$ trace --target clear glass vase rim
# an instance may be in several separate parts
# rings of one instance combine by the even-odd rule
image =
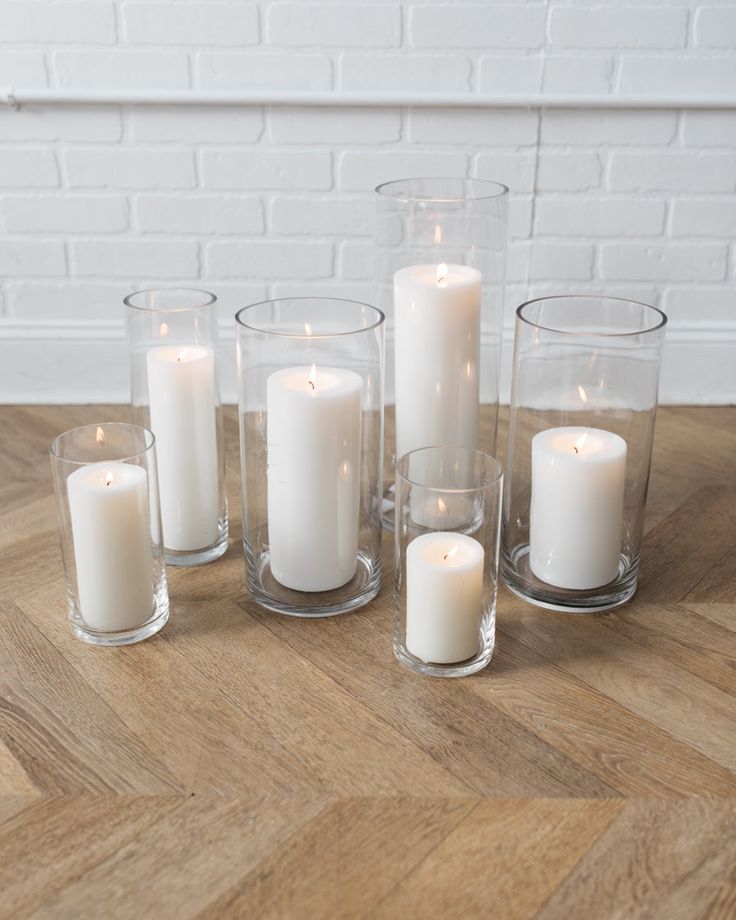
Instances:
[[[164,313],[185,312],[202,309],[211,306],[217,302],[217,296],[211,292],[196,288],[172,287],[170,288],[149,288],[136,291],[125,296],[123,300],[124,305],[130,308],[144,312],[159,312]],[[174,294],[178,292],[185,294],[201,294],[205,299],[200,303],[188,306],[154,306],[132,303],[133,299],[143,295],[163,293],[168,294]]]
[[[478,449],[461,447],[449,445],[442,445],[415,449],[404,454],[396,463],[396,476],[407,483],[430,492],[437,492],[445,494],[459,494],[476,492],[500,484],[503,477],[503,470],[497,459],[491,455]],[[481,457],[484,463],[490,466],[494,471],[492,478],[485,479],[478,484],[468,487],[450,487],[429,485],[412,478],[404,474],[401,468],[409,458],[444,450],[449,450],[461,453],[466,456]]]
[[[430,176],[432,177],[410,177],[382,182],[374,188],[374,192],[383,197],[406,203],[414,201],[421,201],[441,203],[453,203],[467,201],[478,201],[504,197],[509,194],[509,187],[495,180],[448,176],[442,177]],[[487,194],[467,194],[459,197],[443,195],[433,196],[416,196],[398,195],[390,192],[391,187],[416,182],[454,182],[466,184],[474,183],[484,186],[489,190]],[[493,188],[493,192],[489,191]]]
[[[155,436],[150,429],[132,423],[107,421],[78,426],[61,433],[52,441],[48,451],[54,459],[77,466],[86,466],[98,462],[125,462],[136,459],[148,453],[155,444]],[[144,433],[145,445],[141,450],[128,455],[115,458],[115,460],[99,461],[74,460],[60,455],[58,448],[62,440],[87,429],[95,429],[99,428],[107,428],[126,429],[132,432],[140,431]]]
[[[532,299],[521,304],[516,310],[518,320],[534,328],[564,336],[587,338],[591,336],[599,336],[603,338],[618,338],[650,334],[664,328],[668,320],[667,315],[657,307],[635,300],[604,295],[586,294],[577,294],[557,295]],[[655,324],[647,328],[634,330],[609,332],[592,330],[573,331],[568,329],[561,329],[533,321],[523,314],[524,309],[534,304],[557,301],[571,301],[574,300],[586,300],[633,305],[655,313],[659,318]]]
[[[235,322],[245,329],[264,335],[276,336],[293,339],[315,340],[320,339],[328,339],[368,332],[378,328],[385,322],[385,314],[379,308],[361,301],[338,298],[314,296],[305,296],[268,299],[251,304],[241,308],[235,314]],[[308,302],[339,303],[362,307],[372,311],[376,318],[374,322],[369,325],[333,332],[322,333],[290,332],[269,329],[246,322],[240,317],[247,311],[270,304],[297,303]]]

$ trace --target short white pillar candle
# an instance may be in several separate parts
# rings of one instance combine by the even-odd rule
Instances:
[[[282,586],[305,592],[333,590],[349,582],[356,573],[359,536],[359,516],[362,402],[363,379],[357,372],[338,368],[300,366],[274,372],[267,380],[267,478],[270,563],[273,576]]]
[[[484,549],[478,541],[466,535],[452,532],[432,532],[423,534],[409,543],[406,553],[407,604],[406,609],[406,649],[423,662],[445,664],[461,662],[479,653],[482,609]]]
[[[81,467],[68,475],[67,484],[80,611],[83,620],[90,628],[105,631],[122,631],[142,625],[152,615],[154,602],[151,548],[152,543],[148,494],[148,479],[146,470],[136,465],[118,462],[100,462]]]
[[[584,427],[562,427],[542,431],[532,438],[532,488],[530,512],[530,539],[529,562],[532,573],[544,582],[560,588],[583,590],[600,587],[614,580],[618,573],[622,543],[625,473],[627,446],[623,438],[609,431]]]

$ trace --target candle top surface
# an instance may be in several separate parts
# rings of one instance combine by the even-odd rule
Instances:
[[[71,491],[81,488],[88,492],[103,494],[118,492],[122,489],[133,487],[138,487],[140,483],[146,481],[147,475],[146,471],[143,467],[130,463],[111,461],[102,461],[85,465],[71,473],[67,479],[67,489]]]
[[[481,272],[474,268],[466,265],[439,262],[430,264],[418,264],[399,269],[394,276],[395,284],[416,284],[427,285],[439,290],[446,289],[455,289],[461,287],[478,287],[482,280]]]
[[[359,374],[351,370],[342,368],[322,367],[314,365],[304,365],[284,369],[273,373],[268,379],[269,392],[276,388],[285,391],[300,393],[311,399],[332,398],[362,390],[363,380]]]
[[[208,359],[214,354],[211,348],[201,345],[169,345],[152,349],[148,354],[149,360],[155,360],[160,362],[176,364],[189,364]]]
[[[626,440],[611,431],[589,427],[575,426],[568,426],[545,430],[532,438],[533,449],[541,451],[556,458],[568,457],[575,461],[591,463],[604,462],[625,458],[627,451]]]
[[[460,533],[439,531],[422,534],[409,543],[407,550],[407,555],[420,560],[424,563],[434,567],[457,571],[461,571],[475,567],[484,557],[484,548],[475,538]]]

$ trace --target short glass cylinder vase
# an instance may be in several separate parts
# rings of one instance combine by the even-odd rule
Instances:
[[[124,299],[129,349],[133,419],[137,424],[151,428],[156,438],[165,556],[167,564],[186,566],[202,564],[220,557],[228,547],[228,526],[222,413],[218,376],[219,358],[216,297],[205,291],[182,289],[160,289],[135,292]]]
[[[416,672],[429,676],[454,677],[467,676],[487,666],[494,650],[502,487],[502,471],[495,459],[480,451],[459,447],[435,447],[416,450],[399,459],[396,472],[395,565],[393,605],[393,649],[399,663]]]
[[[154,439],[151,432],[138,426],[118,423],[104,423],[75,428],[60,435],[49,446],[65,575],[69,621],[74,635],[93,645],[112,646],[136,643],[158,632],[169,619],[169,603],[163,553]]]
[[[535,300],[521,305],[517,311],[506,484],[505,488],[502,569],[505,582],[515,594],[538,606],[568,612],[594,612],[616,607],[630,599],[636,591],[658,394],[659,367],[667,317],[656,307],[611,297],[570,295]]]
[[[299,617],[318,617],[347,612],[368,603],[378,592],[381,572],[381,514],[383,418],[384,316],[376,307],[344,300],[308,297],[261,302],[244,308],[236,314],[243,514],[243,535],[247,583],[251,596],[262,608]]]
[[[376,238],[377,304],[387,315],[387,406],[385,469],[385,523],[393,527],[393,487],[395,459],[424,446],[449,445],[495,453],[507,235],[508,187],[492,181],[460,178],[429,178],[392,181],[376,187]]]

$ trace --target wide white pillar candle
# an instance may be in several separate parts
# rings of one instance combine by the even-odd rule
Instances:
[[[103,631],[117,631],[131,629],[144,623],[151,616],[153,609],[153,574],[151,554],[151,534],[147,474],[144,468],[128,463],[106,462],[84,466],[71,473],[67,479],[67,486],[76,568],[80,612],[85,623],[92,628]]]
[[[425,446],[446,445],[476,448],[478,440],[479,396],[481,273],[468,265],[411,265],[394,274],[396,443],[396,457]]]
[[[532,440],[532,488],[530,518],[530,567],[536,577],[553,586],[577,590],[593,589],[610,583],[618,574],[622,542],[625,471],[627,447],[623,438],[605,430],[583,427],[562,427],[539,432]]]
[[[154,349],[147,354],[147,364],[151,429],[155,435],[163,533],[165,548],[176,551],[195,551],[210,546],[218,539],[220,510],[216,416],[215,354],[209,347],[194,345],[190,346],[168,346]]]
[[[434,532],[421,535],[408,544],[406,555],[407,608],[406,619],[406,646],[409,652],[422,661],[437,663],[455,663],[475,656],[480,650],[480,635],[482,612],[484,549],[478,541],[466,535],[450,532]]]
[[[338,588],[353,578],[357,565],[359,525],[362,378],[358,373],[345,369],[302,366],[277,371],[267,379],[267,402],[268,522],[271,572],[277,581],[288,588],[301,591],[323,591]]]

